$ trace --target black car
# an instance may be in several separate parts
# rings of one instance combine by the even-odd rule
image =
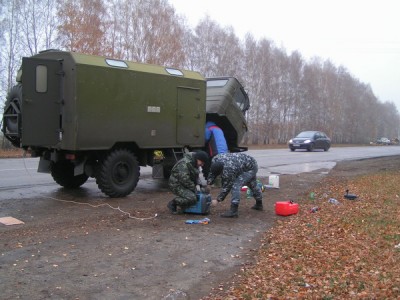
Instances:
[[[312,151],[315,149],[323,149],[324,151],[328,151],[331,145],[331,141],[329,137],[324,133],[320,131],[304,131],[300,133],[294,138],[289,140],[288,145],[291,151],[295,151],[297,149],[305,149],[308,151]]]

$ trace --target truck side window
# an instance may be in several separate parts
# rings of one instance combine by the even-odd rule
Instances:
[[[47,67],[43,65],[37,65],[36,68],[36,92],[41,93],[43,93],[47,92]]]
[[[111,66],[115,67],[124,68],[128,68],[128,64],[127,66],[126,62],[120,60],[110,59],[106,59],[106,63]]]
[[[249,103],[248,99],[245,95],[245,93],[241,90],[243,89],[237,89],[235,93],[234,98],[238,106],[239,106],[243,113],[245,113],[249,108]]]
[[[181,71],[177,69],[170,68],[166,68],[166,70],[169,74],[177,76],[183,76],[183,75],[182,71]]]

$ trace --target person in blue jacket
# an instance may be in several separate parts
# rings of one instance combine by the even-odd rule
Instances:
[[[205,128],[205,132],[206,148],[207,152],[210,156],[210,158],[214,157],[215,155],[228,152],[228,148],[226,140],[223,132],[221,128],[217,126],[215,122],[209,121],[206,124]]]
[[[205,149],[209,156],[210,160],[216,155],[229,152],[226,140],[223,132],[221,128],[217,126],[215,122],[207,120],[205,128],[205,139],[206,145]],[[210,165],[208,162],[203,168],[203,173],[206,179],[209,172]],[[215,186],[220,186],[220,176],[215,182]]]

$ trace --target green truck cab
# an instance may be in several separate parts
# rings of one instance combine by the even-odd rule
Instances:
[[[205,120],[212,120],[224,130],[230,152],[245,151],[239,144],[247,130],[245,113],[249,108],[249,99],[242,85],[234,77],[205,78],[197,72],[77,53],[54,50],[47,50],[31,57],[24,57],[17,78],[17,84],[9,91],[4,108],[2,131],[7,139],[15,146],[29,151],[33,157],[40,157],[38,171],[50,173],[57,183],[66,188],[77,188],[86,182],[89,177],[94,177],[101,191],[111,197],[122,197],[131,193],[137,185],[140,175],[140,166],[151,166],[166,177],[175,162],[180,159],[185,150],[205,149]]]

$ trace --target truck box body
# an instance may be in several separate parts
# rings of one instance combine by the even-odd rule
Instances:
[[[44,146],[70,150],[110,149],[116,142],[129,142],[134,140],[139,148],[167,148],[188,146],[201,147],[204,143],[203,129],[205,122],[205,115],[206,97],[206,81],[198,72],[182,71],[182,76],[169,74],[166,67],[114,60],[70,52],[50,51],[39,54],[34,57],[23,59],[22,70],[23,93],[22,146]],[[47,75],[39,76],[42,72]]]
[[[185,151],[206,150],[205,133],[205,121],[214,121],[224,133],[230,152],[246,151],[239,144],[247,130],[245,114],[249,106],[249,99],[240,82],[234,77],[205,78],[197,72],[149,64],[138,63],[98,56],[54,50],[47,50],[31,57],[24,57],[17,78],[17,83],[8,93],[4,109],[2,130],[6,138],[15,146],[28,150],[33,157],[40,157],[38,172],[49,172],[56,182],[65,188],[78,188],[90,177],[94,177],[99,188],[110,197],[123,197],[134,191],[140,176],[140,166],[154,166],[158,177],[168,178],[172,168]]]

